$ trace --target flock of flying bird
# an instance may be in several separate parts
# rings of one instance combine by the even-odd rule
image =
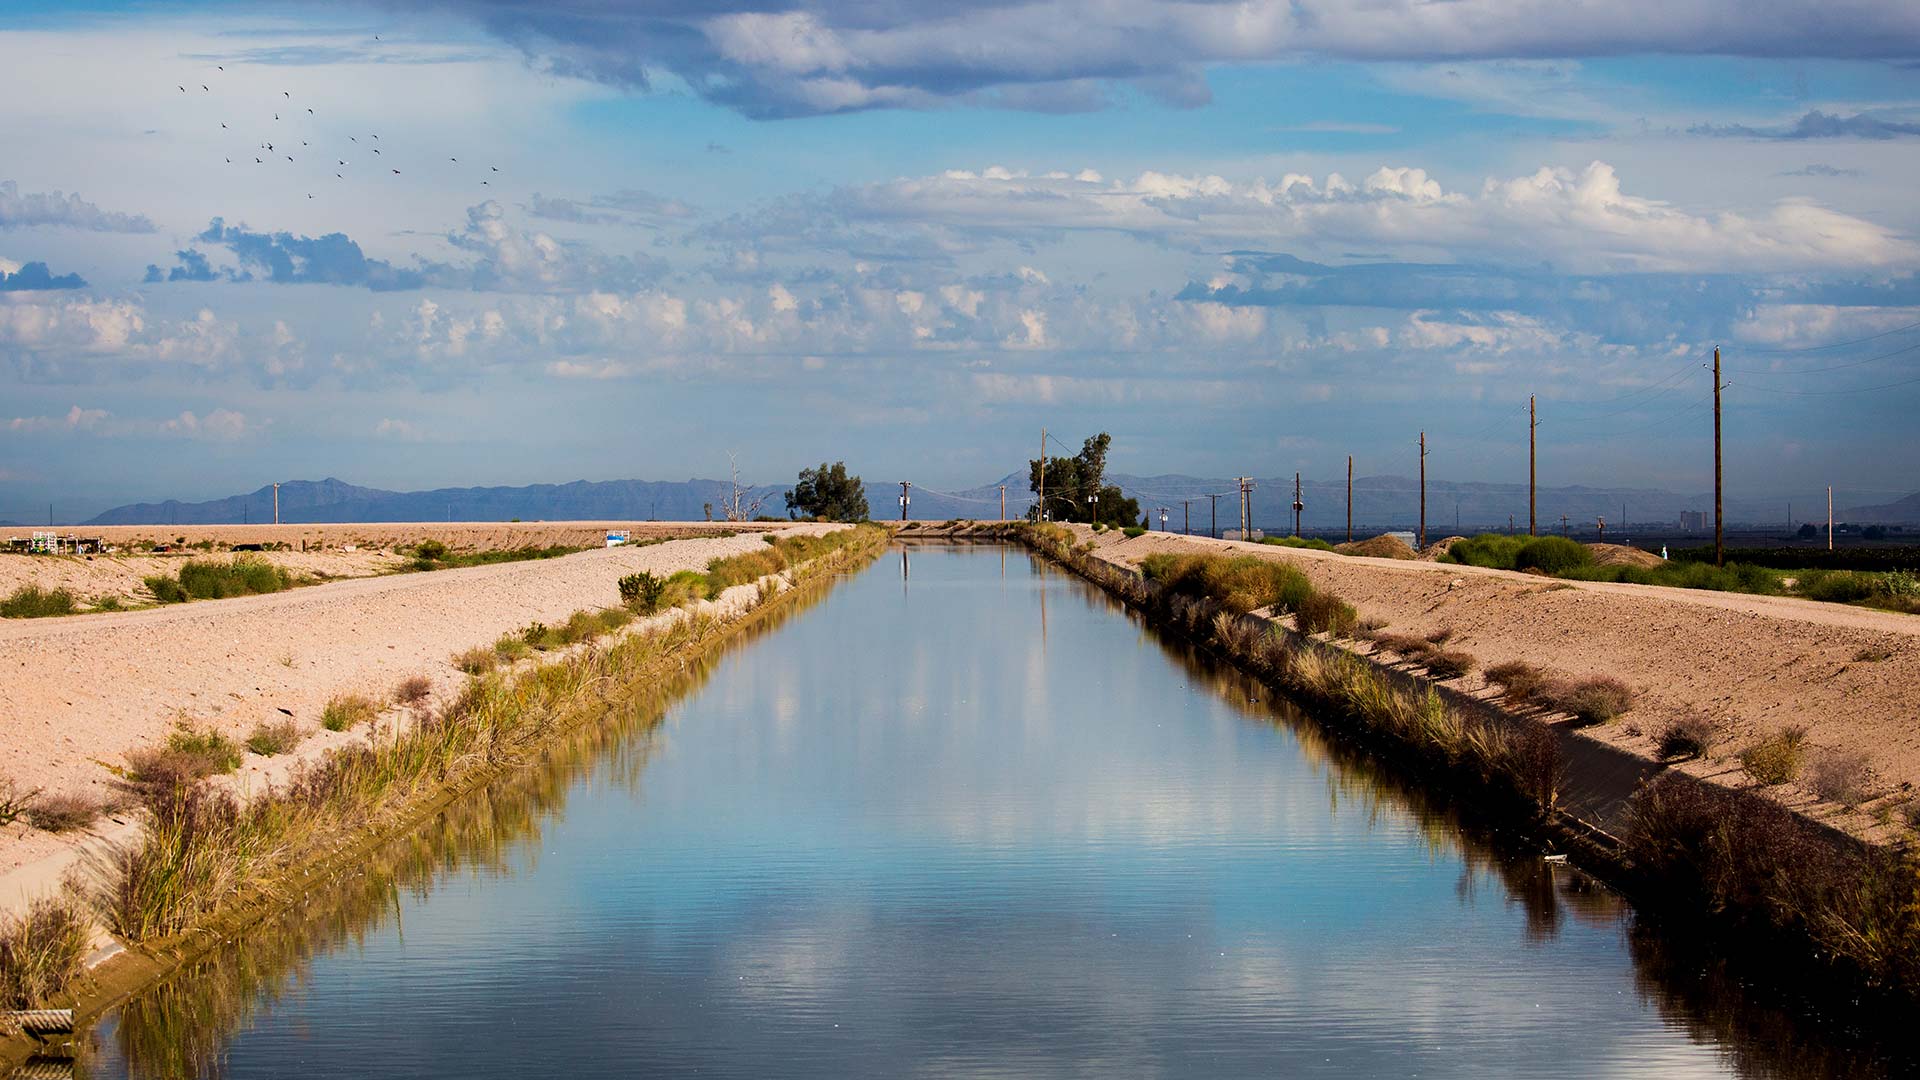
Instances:
[[[274,129],[274,137],[261,140],[253,150],[244,153],[237,163],[244,164],[246,154],[250,154],[255,165],[269,165],[277,156],[297,165],[301,159],[323,162],[330,159],[335,163],[331,167],[335,180],[343,180],[352,163],[347,158],[325,153],[311,145],[311,139],[301,138],[302,121],[316,116],[315,109],[292,101],[291,92],[282,90],[283,101],[272,110],[272,123],[286,126]],[[379,134],[368,133],[369,142],[361,145],[357,135],[346,136],[355,149],[346,153],[368,150],[395,176],[402,175],[402,170],[389,163],[381,147]],[[176,84],[181,94],[191,94],[188,85]],[[202,93],[212,94],[209,84],[199,83]],[[490,165],[488,175],[500,173],[499,167]],[[231,131],[229,124],[222,119],[220,129]],[[489,179],[481,179],[481,186],[492,187]],[[226,164],[236,164],[236,158],[226,156]],[[450,164],[459,164],[458,157],[448,157]],[[283,108],[291,119],[282,121]],[[224,65],[216,65],[216,71],[224,73]],[[316,196],[310,192],[305,196],[311,200]],[[297,148],[301,152],[298,158],[294,152]]]

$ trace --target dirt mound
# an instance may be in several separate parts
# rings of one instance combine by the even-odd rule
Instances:
[[[1342,554],[1380,558],[1403,559],[1413,559],[1417,556],[1411,547],[1397,538],[1389,535],[1382,535],[1365,540],[1336,545],[1334,550]]]
[[[1450,536],[1430,544],[1416,553],[1414,557],[1423,561],[1436,561],[1449,553],[1451,548],[1456,543],[1467,538],[1460,536]]]
[[[1593,555],[1596,565],[1604,566],[1658,567],[1665,561],[1656,554],[1629,546],[1599,543],[1586,545]]]

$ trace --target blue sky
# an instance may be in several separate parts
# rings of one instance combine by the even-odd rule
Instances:
[[[1520,0],[1419,4],[1081,2],[717,4],[397,0],[367,5],[9,5],[0,30],[0,518],[76,517],[131,498],[199,498],[325,474],[384,488],[722,474],[733,451],[749,477],[774,482],[826,457],[870,476],[951,489],[1020,469],[1042,424],[1069,437],[1112,431],[1114,469],[1137,473],[1338,475],[1351,452],[1361,473],[1412,472],[1414,434],[1429,431],[1431,474],[1470,481],[1523,478],[1526,395],[1541,396],[1542,482],[1700,489],[1710,478],[1705,361],[1719,343],[1729,364],[1729,484],[1752,495],[1914,489],[1920,324],[1920,222],[1909,179],[1920,158],[1920,13],[1907,4],[1624,3],[1593,8]]]

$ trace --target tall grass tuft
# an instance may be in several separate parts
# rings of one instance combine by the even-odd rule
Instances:
[[[91,825],[107,808],[98,800],[83,794],[62,793],[42,796],[25,812],[28,822],[36,828],[47,832],[60,833],[83,829]]]
[[[1871,779],[1871,756],[1863,751],[1827,750],[1812,756],[1806,771],[1808,786],[1820,797],[1851,808],[1869,800]]]
[[[10,1009],[25,1009],[46,1005],[68,992],[82,972],[82,962],[89,942],[85,917],[75,904],[64,898],[48,898],[35,901],[25,913],[0,919],[0,1005]]]
[[[1606,723],[1631,709],[1636,699],[1634,691],[1620,680],[1611,676],[1588,676],[1576,678],[1551,678],[1536,691],[1535,697],[1542,706],[1554,711],[1569,713],[1582,725]]]
[[[304,740],[304,734],[295,721],[286,720],[276,723],[261,722],[250,732],[245,744],[249,752],[263,756],[273,756],[293,751]]]
[[[181,566],[174,578],[161,575],[147,577],[144,582],[158,601],[162,604],[278,592],[302,583],[286,570],[258,557],[237,556],[228,562],[189,560]]]
[[[1740,752],[1740,760],[1745,771],[1761,784],[1770,786],[1787,783],[1798,777],[1804,763],[1806,728],[1796,725],[1785,728]]]
[[[338,732],[347,730],[361,723],[372,720],[378,713],[378,708],[369,698],[359,694],[340,694],[330,699],[322,710],[321,723],[326,730]]]
[[[1656,740],[1657,752],[1662,759],[1675,759],[1690,760],[1705,756],[1720,739],[1719,727],[1707,715],[1691,714],[1672,721],[1661,731]]]
[[[33,584],[23,584],[6,597],[0,600],[0,617],[13,618],[29,618],[62,616],[72,614],[77,610],[74,593],[62,588],[44,590]]]

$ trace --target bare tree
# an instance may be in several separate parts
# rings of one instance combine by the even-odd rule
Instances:
[[[740,485],[736,454],[728,452],[731,479],[730,492],[723,502],[723,510],[726,521],[738,522],[751,520],[758,515],[762,502],[760,498],[747,499],[748,491]]]

